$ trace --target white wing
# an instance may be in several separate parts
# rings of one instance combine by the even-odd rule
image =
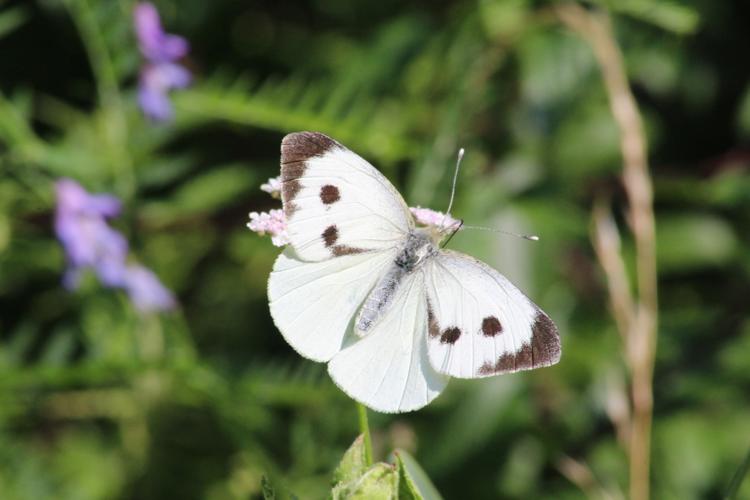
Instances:
[[[335,383],[352,398],[377,411],[390,413],[411,411],[421,408],[437,397],[446,385],[448,378],[436,372],[430,365],[427,354],[427,313],[424,289],[424,274],[416,271],[403,280],[397,290],[391,307],[374,325],[365,337],[336,354],[329,363],[328,370]]]
[[[384,176],[366,161],[329,137],[316,132],[301,132],[288,135],[283,139],[281,149],[282,199],[291,244],[300,258],[307,261],[319,261],[338,256],[390,248],[402,241],[414,223],[406,205],[401,196]]]
[[[277,259],[269,278],[268,293],[272,318],[286,340],[302,356],[321,362],[327,361],[342,348],[346,334],[352,330],[353,318],[377,280],[384,272],[384,268],[392,263],[396,250],[373,253],[347,255],[321,262],[304,262],[297,257],[292,249],[287,248]]]
[[[475,378],[536,368],[556,364],[560,357],[560,341],[557,329],[549,317],[502,275],[482,262],[457,252],[443,251],[426,265],[425,273],[429,313],[428,351],[431,364],[439,372],[461,378]]]

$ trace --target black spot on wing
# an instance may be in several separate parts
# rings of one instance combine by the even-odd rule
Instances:
[[[325,185],[321,187],[320,196],[321,202],[327,205],[330,205],[340,200],[340,194],[339,190],[336,186],[332,185]]]
[[[321,235],[324,241],[325,246],[330,248],[330,247],[334,246],[338,238],[338,230],[335,225],[331,225],[326,228]]]
[[[336,244],[339,237],[339,232],[336,225],[330,225],[321,234],[325,247],[330,249],[331,253],[335,256],[339,256],[356,254],[366,252],[367,250],[345,245]]]
[[[440,342],[444,344],[449,344],[453,345],[457,342],[461,335],[461,330],[456,327],[445,328],[442,333],[440,337]]]
[[[503,332],[503,329],[501,324],[497,317],[493,316],[489,316],[484,318],[482,322],[482,332],[485,337],[493,337]]]

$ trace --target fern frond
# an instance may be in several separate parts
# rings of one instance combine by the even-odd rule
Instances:
[[[178,111],[178,121],[183,126],[194,126],[213,120],[226,121],[242,125],[284,132],[299,130],[315,130],[324,132],[365,154],[370,154],[386,162],[392,162],[413,156],[417,145],[409,139],[403,122],[397,110],[398,106],[390,105],[387,100],[379,101],[367,98],[347,99],[344,105],[338,95],[335,82],[311,82],[294,76],[282,81],[271,79],[255,85],[248,79],[239,79],[234,82],[227,82],[220,78],[215,78],[175,95],[175,106]]]

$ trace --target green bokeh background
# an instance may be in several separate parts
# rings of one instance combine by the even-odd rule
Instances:
[[[589,235],[593,200],[608,200],[623,234],[624,253],[630,263],[634,252],[625,220],[618,133],[591,49],[550,15],[550,2],[532,0],[400,1],[311,0],[304,2],[169,0],[156,2],[168,30],[189,38],[194,85],[174,95],[176,121],[158,126],[143,118],[134,102],[140,58],[131,28],[132,1],[29,0],[0,2],[0,497],[6,499],[239,499],[259,497],[264,473],[278,489],[309,499],[327,496],[334,467],[358,432],[356,408],[330,381],[323,366],[300,358],[283,340],[268,316],[266,279],[279,249],[246,229],[247,213],[279,206],[257,187],[278,172],[279,141],[288,131],[317,130],[331,135],[371,161],[391,179],[410,204],[445,209],[456,149],[467,148],[454,213],[472,224],[542,235],[540,244],[471,230],[456,235],[450,246],[482,258],[512,279],[555,319],[562,334],[563,358],[555,368],[476,381],[452,381],[443,395],[425,409],[406,415],[370,415],[377,459],[397,446],[412,452],[445,498],[581,498],[584,494],[558,470],[565,455],[586,462],[602,485],[613,491],[627,491],[627,462],[606,411],[613,389],[627,383],[622,351]],[[653,497],[665,500],[720,497],[750,447],[750,235],[750,4],[743,0],[599,1],[595,5],[611,5],[614,26],[648,133],[657,218],[660,309],[652,464]],[[55,179],[73,177],[93,192],[113,192],[125,202],[124,214],[113,223],[131,240],[133,258],[152,268],[180,300],[178,312],[139,316],[122,293],[104,289],[92,277],[74,294],[63,289],[64,255],[52,232]],[[743,485],[738,498],[750,498],[750,484]]]

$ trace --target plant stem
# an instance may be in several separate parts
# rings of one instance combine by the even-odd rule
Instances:
[[[110,159],[115,170],[113,174],[117,177],[126,198],[132,197],[136,187],[135,173],[128,146],[128,138],[129,134],[124,102],[119,87],[118,78],[114,63],[94,10],[88,0],[63,0],[80,35],[94,74],[100,104],[105,113],[102,123],[105,138],[111,150]]]
[[[727,500],[734,500],[745,477],[750,469],[750,452],[749,450],[743,461],[733,477],[724,497]]]
[[[367,408],[363,404],[356,402],[359,420],[359,429],[363,437],[365,449],[365,458],[368,466],[373,465],[373,458],[371,437],[369,428],[367,412]]]

